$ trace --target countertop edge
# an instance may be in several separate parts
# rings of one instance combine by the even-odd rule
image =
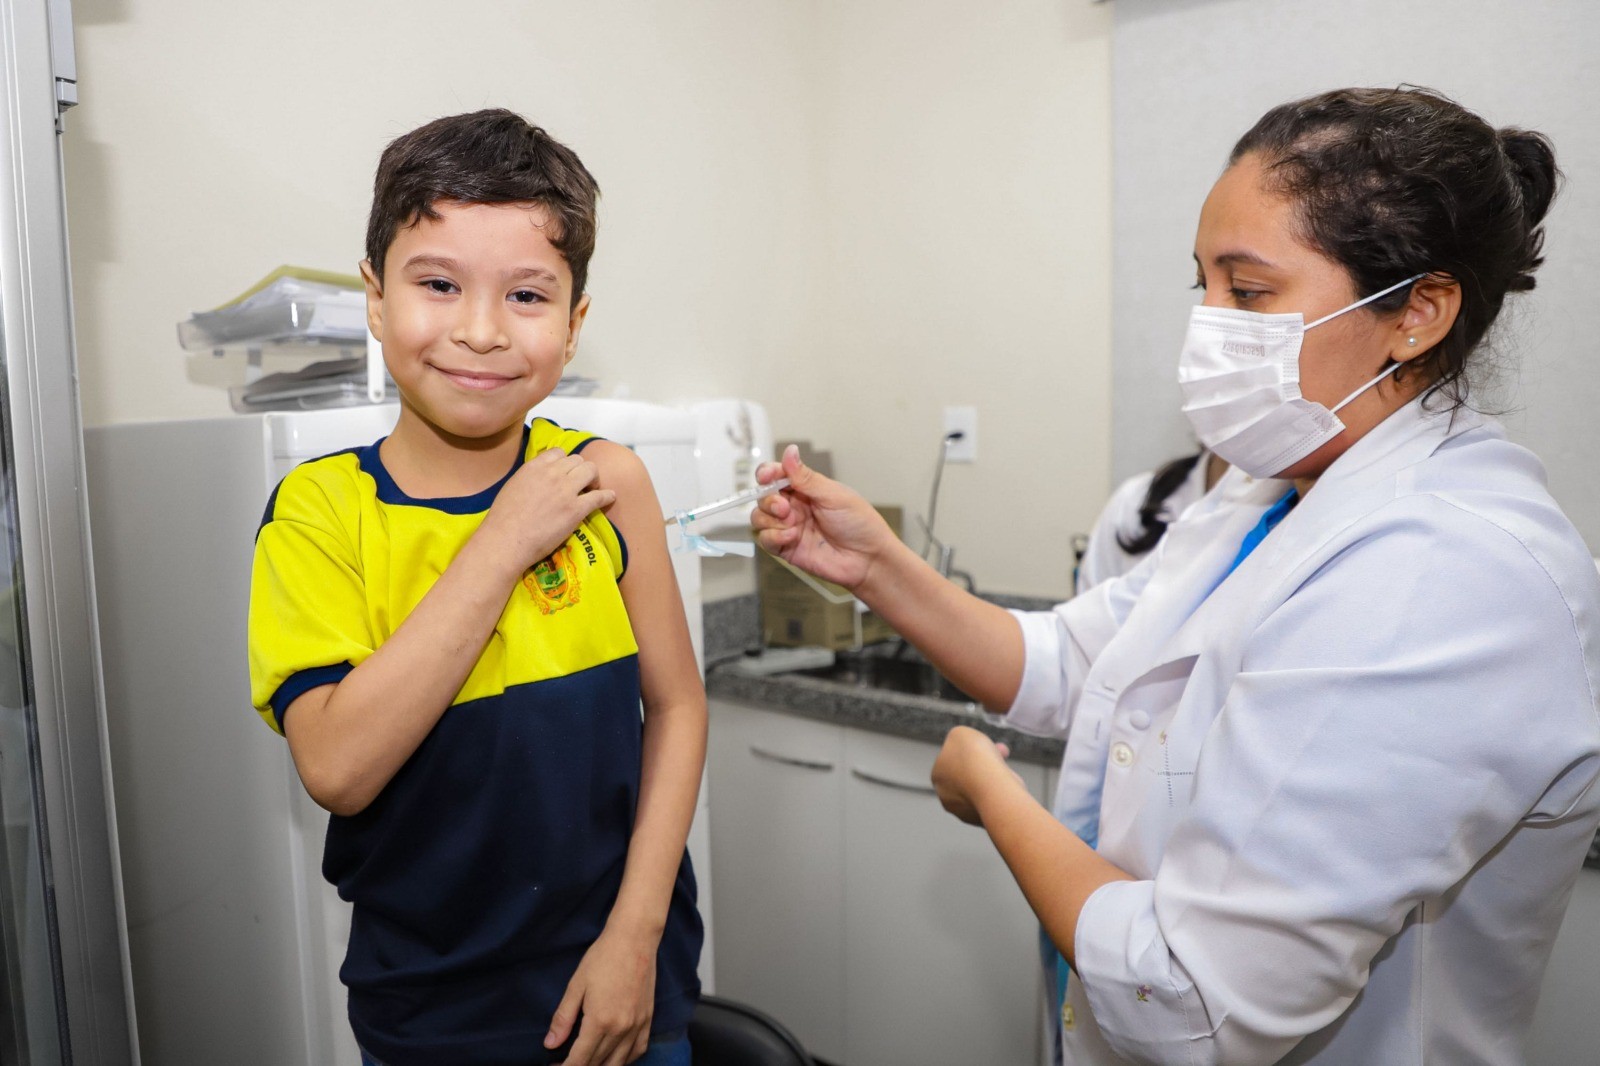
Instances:
[[[705,681],[708,697],[749,703],[778,712],[940,745],[951,728],[968,725],[1009,746],[1012,759],[1053,769],[1060,765],[1064,743],[1059,740],[1032,736],[1003,725],[976,704],[960,704],[935,698],[853,686],[832,681],[789,674],[750,676],[712,668]]]

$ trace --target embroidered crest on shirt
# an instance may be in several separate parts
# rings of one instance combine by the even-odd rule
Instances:
[[[542,614],[549,615],[577,604],[581,596],[581,581],[569,547],[563,545],[531,568],[524,576],[522,582]]]

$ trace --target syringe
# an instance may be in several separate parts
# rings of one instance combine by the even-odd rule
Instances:
[[[789,478],[781,478],[766,485],[757,487],[687,510],[681,510],[665,518],[664,524],[669,526],[675,523],[687,524],[720,512],[752,503],[775,493],[789,486]]]

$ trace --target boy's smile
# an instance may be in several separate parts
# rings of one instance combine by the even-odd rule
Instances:
[[[535,204],[465,204],[441,200],[432,205],[438,219],[421,218],[398,232],[387,251],[381,285],[368,262],[361,267],[367,281],[369,324],[383,344],[385,361],[402,395],[402,415],[394,436],[407,439],[421,429],[479,450],[519,438],[525,413],[552,392],[573,355],[589,298],[572,305],[572,273],[562,253],[547,239],[548,212]]]

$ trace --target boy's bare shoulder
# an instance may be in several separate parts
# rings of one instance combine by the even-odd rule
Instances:
[[[648,489],[653,497],[653,491],[647,469],[636,453],[621,444],[602,438],[594,438],[583,446],[582,455],[594,463],[599,472],[599,485],[617,492],[620,498],[625,495],[636,495]]]

